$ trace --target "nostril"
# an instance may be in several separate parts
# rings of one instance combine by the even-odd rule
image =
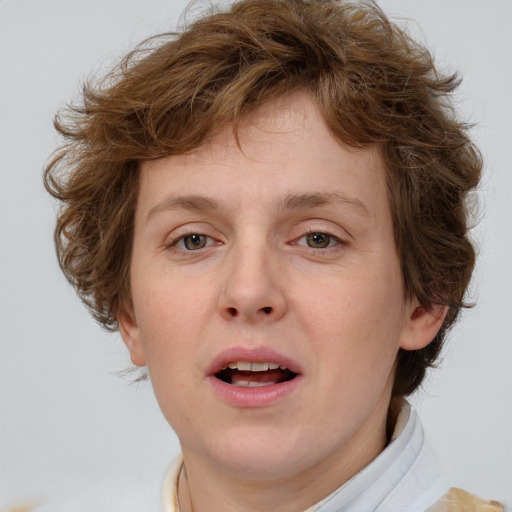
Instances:
[[[262,311],[266,314],[270,314],[272,311],[272,307],[265,307],[261,309],[263,310]]]
[[[236,308],[230,307],[228,308],[227,309],[228,313],[233,317],[237,316],[238,314],[238,312]]]

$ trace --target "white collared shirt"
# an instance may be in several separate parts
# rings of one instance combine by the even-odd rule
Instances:
[[[423,430],[415,411],[406,403],[400,412],[390,443],[372,462],[330,495],[304,512],[423,512],[441,498],[447,491],[448,487],[439,473],[437,464],[432,450],[425,440]],[[177,500],[177,482],[183,461],[179,456],[168,471],[164,481],[162,495],[163,512],[180,512]]]

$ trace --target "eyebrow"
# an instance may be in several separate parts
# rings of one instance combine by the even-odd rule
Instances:
[[[219,209],[219,204],[214,200],[205,196],[193,195],[188,195],[184,196],[172,196],[165,199],[150,209],[147,214],[147,220],[156,213],[163,211],[177,209],[184,209],[197,212],[211,211]]]
[[[306,209],[321,206],[335,206],[339,204],[351,206],[366,216],[373,217],[365,203],[358,199],[339,192],[332,192],[328,193],[308,193],[290,194],[278,201],[277,206],[279,211]],[[184,209],[197,212],[214,211],[220,209],[219,203],[213,199],[205,196],[197,195],[187,195],[183,196],[172,196],[166,198],[149,210],[146,217],[148,219],[158,212],[176,209]]]
[[[304,209],[321,206],[334,206],[341,204],[353,207],[366,216],[373,217],[369,209],[364,202],[354,197],[338,192],[332,192],[330,193],[314,193],[292,194],[289,195],[279,202],[278,207],[281,210],[291,210]]]

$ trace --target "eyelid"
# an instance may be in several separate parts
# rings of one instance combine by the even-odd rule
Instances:
[[[198,252],[202,249],[205,249],[214,245],[221,245],[222,241],[218,237],[211,234],[212,228],[207,224],[201,223],[201,225],[184,225],[175,229],[168,234],[162,245],[166,250],[174,247],[183,252]],[[207,245],[200,249],[193,250],[177,247],[177,244],[184,240],[187,236],[197,235],[202,236],[208,239]]]
[[[213,237],[197,231],[192,232],[183,234],[173,237],[165,242],[165,247],[176,247],[179,243],[184,241],[188,237],[193,235],[197,235],[203,237],[207,239],[207,243],[205,247],[208,247],[219,242]]]
[[[290,234],[290,239],[295,242],[308,235],[316,233],[324,234],[332,238],[333,238],[341,244],[349,244],[353,238],[350,232],[346,228],[335,221],[329,219],[312,217],[301,218],[295,225],[291,227]]]
[[[198,233],[190,233],[192,234],[182,236],[178,238],[173,242],[172,247],[176,247],[185,252],[197,252],[210,246],[215,245],[215,241],[212,237]],[[199,247],[195,249],[191,249],[187,248],[185,244],[185,240],[190,237],[194,235],[198,236],[203,237],[207,240],[203,247]]]
[[[332,233],[326,230],[318,229],[309,229],[301,235],[295,238],[289,243],[292,245],[297,245],[318,251],[324,251],[335,248],[337,246],[343,246],[348,244],[347,241]],[[321,234],[326,236],[336,243],[325,247],[312,247],[304,243],[299,243],[299,241],[303,239],[312,234]]]

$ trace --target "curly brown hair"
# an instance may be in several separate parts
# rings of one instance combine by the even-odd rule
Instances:
[[[54,238],[61,268],[97,321],[109,330],[117,329],[117,315],[130,300],[130,265],[134,213],[138,190],[138,164],[142,161],[192,151],[224,124],[235,125],[257,106],[301,89],[307,91],[316,103],[334,136],[355,148],[377,143],[384,159],[396,241],[407,296],[416,297],[425,309],[445,304],[449,309],[441,329],[430,345],[418,351],[399,351],[393,395],[409,395],[422,383],[426,369],[436,363],[447,331],[460,313],[475,261],[475,251],[468,238],[469,194],[479,182],[482,164],[480,153],[468,137],[468,126],[456,119],[448,98],[460,82],[456,76],[439,73],[429,52],[388,19],[373,1],[244,0],[233,3],[226,11],[213,10],[180,31],[156,36],[141,44],[101,81],[84,86],[82,102],[56,116],[55,127],[66,139],[45,169],[45,187],[61,204]]]

